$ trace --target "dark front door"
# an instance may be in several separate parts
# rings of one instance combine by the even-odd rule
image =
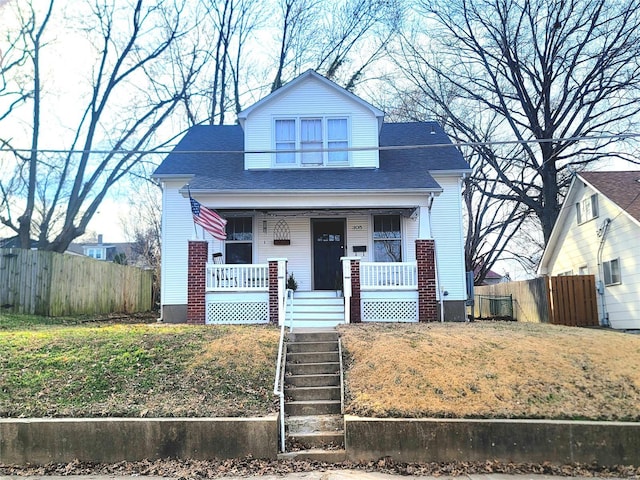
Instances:
[[[344,256],[345,234],[345,220],[312,220],[313,238],[314,282],[314,290],[336,290],[339,284],[336,279],[341,278],[342,272],[340,257]]]

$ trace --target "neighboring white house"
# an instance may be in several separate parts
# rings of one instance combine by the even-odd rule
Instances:
[[[198,320],[189,316],[190,295],[201,287],[191,287],[189,247],[192,238],[207,239],[205,323],[267,321],[269,302],[269,263],[278,260],[297,281],[296,304],[301,306],[307,297],[326,298],[326,304],[344,284],[342,307],[334,305],[342,321],[414,320],[464,319],[466,294],[462,221],[461,184],[470,167],[439,125],[433,122],[383,123],[383,112],[315,72],[310,70],[238,114],[238,125],[192,127],[152,175],[163,188],[162,223],[162,318],[166,321],[201,321],[200,297],[195,297]],[[188,193],[204,206],[215,210],[227,220],[227,241],[218,241],[193,224]],[[434,249],[438,262],[420,266],[422,248]],[[437,302],[446,290],[444,308]],[[421,270],[429,276],[419,280]]]
[[[585,172],[577,174],[572,183],[542,258],[538,273],[548,275],[574,275],[595,274],[598,297],[598,306],[601,325],[608,325],[617,329],[640,329],[640,171],[616,171],[612,172]]]

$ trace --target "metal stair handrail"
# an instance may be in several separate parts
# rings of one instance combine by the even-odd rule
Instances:
[[[289,332],[293,331],[293,290],[287,288],[280,307],[285,311],[285,321],[282,322],[280,335],[277,361],[273,393],[279,397],[280,411],[280,423],[281,451],[285,453],[285,419],[284,384],[284,375],[285,369],[283,366],[285,358],[284,353],[284,344],[286,317],[287,310],[289,312],[289,319],[290,321]],[[288,304],[289,308],[287,309],[287,300],[289,300]]]

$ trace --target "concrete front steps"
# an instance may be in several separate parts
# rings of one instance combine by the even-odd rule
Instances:
[[[285,372],[285,421],[288,452],[278,456],[283,459],[300,459],[327,462],[337,462],[344,461],[346,457],[344,446],[344,421],[341,412],[341,380],[338,335],[335,329],[294,329],[287,343],[287,352]]]
[[[336,296],[336,291],[295,291],[293,301],[293,321],[294,328],[331,328],[343,323],[345,314],[344,305],[344,298]]]

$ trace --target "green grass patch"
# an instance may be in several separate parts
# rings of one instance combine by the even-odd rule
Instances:
[[[81,319],[41,320],[36,317],[0,315],[0,417],[121,416],[229,416],[262,415],[275,410],[271,390],[279,331],[274,328],[254,326],[188,326],[184,325],[96,323]]]

